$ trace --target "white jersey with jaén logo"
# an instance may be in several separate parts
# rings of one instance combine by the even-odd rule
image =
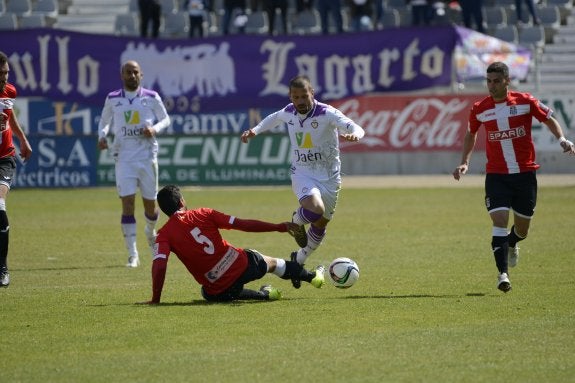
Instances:
[[[365,133],[363,129],[340,111],[332,106],[314,100],[312,110],[306,115],[300,115],[292,103],[283,109],[269,115],[253,128],[255,134],[270,130],[285,122],[291,143],[291,168],[292,174],[307,176],[319,180],[340,180],[340,163],[339,134],[355,134],[361,139]]]
[[[157,159],[158,145],[156,137],[145,137],[141,130],[147,125],[151,125],[157,134],[169,127],[170,119],[163,103],[157,92],[140,87],[136,92],[127,92],[123,89],[110,92],[106,98],[98,128],[99,138],[104,138],[110,131],[114,135],[113,154],[118,161],[135,161]]]

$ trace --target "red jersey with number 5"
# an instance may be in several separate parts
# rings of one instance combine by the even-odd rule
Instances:
[[[532,117],[541,122],[548,120],[552,116],[553,111],[530,94],[510,91],[505,101],[496,104],[491,95],[474,104],[471,110],[468,128],[471,133],[476,133],[480,127],[484,126],[486,133],[486,154],[487,160],[486,173],[512,174],[536,170],[540,167],[535,161],[535,150],[532,138]]]
[[[10,116],[12,115],[13,111],[14,100],[17,94],[16,88],[12,84],[8,83],[4,86],[4,90],[0,94],[0,108],[8,117],[0,133],[0,158],[14,156],[15,152],[12,136],[12,131],[9,125]]]
[[[166,223],[159,231],[156,240],[156,254],[162,254],[168,257],[171,252],[175,253],[199,284],[203,286],[208,294],[217,294],[226,290],[243,274],[247,267],[247,257],[243,249],[232,247],[221,235],[218,229],[232,229],[235,217],[225,214],[209,208],[200,208],[192,210],[179,211],[172,215]]]

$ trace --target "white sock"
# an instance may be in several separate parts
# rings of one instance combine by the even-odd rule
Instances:
[[[157,223],[157,218],[156,220],[152,220],[150,219],[145,215],[144,214],[145,218],[146,225],[145,228],[145,232],[150,234],[154,232],[155,227]]]
[[[300,248],[297,252],[296,258],[297,262],[301,265],[305,264],[306,261],[309,256],[313,253],[314,249],[312,249],[308,246],[304,247],[306,248]]]
[[[138,256],[138,253],[136,245],[136,223],[121,223],[126,248],[130,256]]]
[[[276,259],[277,264],[275,269],[272,273],[278,276],[281,277],[285,274],[286,270],[286,263],[284,259],[278,259],[280,258]]]

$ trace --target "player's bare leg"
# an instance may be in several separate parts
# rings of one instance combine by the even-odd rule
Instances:
[[[524,240],[528,234],[531,221],[530,216],[529,218],[521,216],[515,213],[514,216],[514,224],[511,228],[508,236],[509,250],[509,256],[508,260],[509,264],[509,267],[514,267],[517,265],[519,258],[519,246],[516,244],[520,241]]]

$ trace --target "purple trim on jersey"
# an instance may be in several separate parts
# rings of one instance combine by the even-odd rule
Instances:
[[[108,98],[114,98],[123,97],[123,89],[119,89],[114,91],[113,91],[108,94]]]
[[[307,117],[316,117],[321,115],[325,115],[327,111],[329,105],[318,102],[316,102],[316,106],[315,107],[312,111],[313,114],[312,114]]]
[[[292,104],[287,105],[284,109],[285,112],[290,113],[296,115],[297,113],[297,111],[295,107],[292,102]]]
[[[327,104],[321,103],[316,100],[314,100],[314,104],[312,108],[306,117],[306,119],[312,117],[320,116],[321,115],[325,115],[327,110],[329,106]],[[297,115],[297,110],[293,103],[287,105],[284,109],[285,112]]]
[[[157,93],[156,91],[149,89],[144,88],[140,88],[140,95],[138,96],[145,96],[143,95],[154,97]]]
[[[154,97],[157,93],[157,92],[153,90],[140,87],[137,92],[137,97],[147,96]],[[125,91],[122,87],[122,89],[115,90],[111,92],[108,94],[108,98],[116,98],[121,97],[126,98]]]
[[[122,215],[121,218],[121,223],[124,224],[135,224],[136,222],[136,220],[134,216],[132,215]]]

